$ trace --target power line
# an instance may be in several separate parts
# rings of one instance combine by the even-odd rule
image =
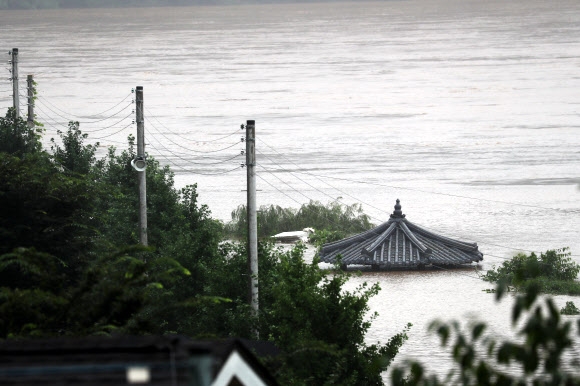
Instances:
[[[216,153],[227,150],[239,144],[239,142],[237,142],[229,146],[220,149],[208,151],[204,151],[196,150],[189,148],[186,147],[176,142],[164,135],[162,131],[157,128],[150,120],[146,120],[153,128],[157,130],[157,133],[164,137],[167,140],[173,144],[179,147],[187,150],[192,152],[205,154]]]
[[[491,243],[478,241],[478,244],[485,245],[490,245],[507,249],[518,251],[524,251],[529,252],[540,253],[542,252],[528,250],[520,248],[509,247]],[[353,196],[345,194],[352,198],[356,201],[374,208],[384,213],[390,214],[384,210],[363,202],[359,199]],[[294,176],[304,183],[325,195],[331,197],[334,201],[339,202],[336,200],[334,198],[326,193],[322,192],[322,191],[303,180],[295,176]],[[292,175],[294,173],[298,173],[316,176],[310,173],[298,172],[299,171],[293,172],[286,169],[280,168],[282,169],[275,169],[290,173]],[[281,166],[263,153],[262,152],[261,154],[277,166]],[[260,140],[260,141],[280,155],[277,151],[263,141]],[[371,218],[379,221],[382,223],[386,221],[379,219],[372,216],[368,216]],[[455,235],[452,237],[461,238],[469,238],[462,235]],[[433,231],[426,227],[422,226],[422,227],[435,233],[439,233],[439,231]],[[299,168],[300,166],[291,161],[289,161]],[[262,166],[266,171],[270,172],[270,171]],[[570,255],[576,257],[580,255],[578,255]],[[333,178],[332,176],[327,178]],[[282,157],[286,159],[288,158]],[[336,190],[340,191],[339,189]]]
[[[42,108],[39,107],[41,106],[35,106],[36,110],[40,112],[41,113],[41,117],[40,115],[39,119],[43,117],[45,118],[45,122],[49,124],[50,126],[54,128],[58,131],[59,129],[55,127],[48,122],[49,118],[51,120],[57,125],[61,126],[65,128],[68,128],[68,125],[63,124],[57,121],[44,112]]]
[[[68,122],[73,121],[72,119],[65,117],[52,109],[46,104],[42,102],[44,101],[38,98],[35,100],[41,105],[45,107],[46,109],[50,111],[54,114]],[[38,107],[38,105],[34,106],[37,107]]]
[[[289,171],[285,169],[281,168],[282,169],[275,169],[277,170],[281,170],[289,173],[302,182],[306,184],[317,191],[323,194],[332,199],[332,201],[338,203],[339,205],[348,206],[345,204],[340,202],[339,200],[315,187],[309,183],[294,175],[293,172]],[[384,220],[368,215],[366,215],[370,218],[378,221],[381,223],[385,222]],[[275,162],[269,158],[269,157],[262,153],[259,153],[268,159],[273,163],[278,166],[281,166]],[[352,196],[349,196],[359,202],[364,204],[365,203],[356,198]],[[269,170],[265,169],[262,165],[259,165],[263,168],[268,171]],[[388,214],[386,211],[382,210],[381,211],[386,213]]]
[[[107,117],[93,121],[80,121],[79,123],[83,124],[83,125],[99,123],[117,116],[122,112],[126,110],[127,108],[131,106],[131,104],[129,104],[122,109]],[[74,120],[66,117],[55,111],[50,107],[49,108],[50,103],[48,103],[48,101],[43,98],[38,98],[36,101],[43,105],[46,108],[52,112],[52,113],[69,122]],[[94,131],[98,131],[102,129],[97,129],[95,130],[91,130]],[[43,103],[47,101],[47,104]],[[132,111],[131,114],[133,113]]]
[[[390,213],[384,210],[385,209],[378,208],[359,199],[341,190],[334,186],[319,178],[316,180],[320,181],[341,193],[341,194],[351,198],[367,206],[384,213],[388,215]],[[272,147],[259,138],[260,141],[272,150],[283,158],[297,167],[301,168],[301,166],[295,163],[278,152]],[[266,158],[270,159],[273,162],[270,158],[266,156]],[[287,171],[291,173],[293,172]]]
[[[432,266],[438,269],[447,271],[451,271],[457,274],[475,279],[479,281],[481,281],[483,280],[479,277],[477,277],[470,275],[458,272],[457,271],[456,269],[445,268],[431,263],[431,267]],[[476,269],[476,266],[474,266],[474,269]]]
[[[232,160],[239,157],[240,153],[230,158],[214,162],[197,162],[193,161],[190,159],[184,158],[178,153],[176,153],[172,151],[163,145],[155,136],[150,134],[150,137],[156,139],[157,143],[161,146],[168,152],[175,157],[180,159],[185,162],[192,164],[201,165],[216,165],[224,163]],[[150,145],[155,148],[152,144]],[[159,152],[159,149],[155,149],[158,150]]]
[[[221,175],[226,174],[232,172],[241,168],[241,166],[238,166],[235,168],[220,172],[212,173],[202,173],[194,171],[190,169],[185,168],[178,164],[174,162],[164,154],[157,149],[152,143],[148,143],[153,149],[157,150],[158,154],[168,161],[168,163],[181,169],[184,171],[194,174],[198,175],[209,176]]]
[[[287,194],[279,189],[275,186],[260,176],[258,174],[258,177],[279,192],[300,205],[303,205],[292,197]],[[288,186],[293,190],[301,194],[307,198],[307,196],[300,192],[294,189],[288,184],[283,180],[271,173],[270,173]],[[484,256],[489,256],[498,258],[506,260],[511,260],[511,258],[507,258],[489,254],[485,252]],[[456,271],[454,270],[438,266],[434,264],[430,264],[434,267],[439,269],[451,271]],[[462,274],[462,275],[477,279],[478,281],[482,279],[479,277],[475,277],[466,274]],[[330,219],[326,218],[327,220],[340,228],[341,226],[331,221]],[[539,262],[540,264],[549,265],[548,263]],[[536,253],[538,252],[532,251],[527,251]],[[508,247],[503,247],[506,248],[515,249]],[[263,168],[264,170],[268,171],[267,169]],[[428,228],[422,227],[428,230]],[[569,256],[575,256],[574,254]],[[495,245],[498,246],[500,245]],[[504,246],[499,246],[502,247]]]
[[[365,181],[354,180],[343,178],[321,175],[307,172],[295,171],[295,173],[304,174],[316,177],[347,181],[348,182],[362,183],[371,185],[387,187],[395,189],[400,189],[420,192],[424,193],[449,196],[459,198],[504,204],[520,206],[546,210],[561,211],[567,213],[573,213],[580,212],[580,210],[569,210],[557,208],[552,208],[526,204],[496,200],[480,198],[432,191],[428,191],[414,188],[403,187]],[[301,166],[289,160],[261,139],[258,139],[263,143],[278,154],[299,168],[303,166]]]
[[[133,112],[130,112],[128,115],[122,118],[118,121],[114,123],[113,124],[99,129],[89,130],[83,129],[84,132],[91,133],[97,132],[109,129],[110,128],[116,126],[121,122],[125,120],[133,115]]]
[[[37,95],[37,99],[41,99],[54,108],[62,113],[73,117],[80,118],[88,119],[89,118],[98,118],[102,116],[104,114],[116,108],[117,107],[126,100],[133,94],[131,93],[130,93],[122,100],[110,108],[107,109],[99,113],[94,114],[94,115],[85,116],[81,116],[70,113],[63,110],[58,107],[44,98]],[[99,121],[94,121],[97,122]]]
[[[256,176],[269,185],[277,191],[303,207],[301,203],[296,200],[292,197],[279,189],[268,181],[260,176],[260,175],[256,174]],[[325,219],[332,224],[336,226],[340,229],[341,225],[334,222],[325,216],[324,217]],[[307,207],[304,207],[307,210],[313,213],[315,213]],[[379,232],[374,232],[375,234],[379,234]],[[368,230],[361,228],[362,229],[366,231]],[[297,191],[295,191],[301,194],[303,194]]]
[[[174,135],[178,137],[186,140],[191,142],[203,144],[208,143],[219,141],[230,137],[235,135],[239,133],[239,131],[237,130],[233,132],[222,137],[210,140],[198,141],[192,140],[188,138],[182,136],[178,133],[172,131],[160,121],[159,120],[156,116],[151,114],[147,108],[145,108],[145,111],[149,114],[146,116],[150,116],[158,122],[158,124],[164,128],[168,134]]]
[[[312,173],[296,171],[298,173],[330,179],[347,181],[361,184],[365,184],[404,190],[414,191],[423,193],[440,195],[459,198],[488,202],[505,204],[508,205],[527,207],[544,210],[557,211],[565,213],[578,213],[580,210],[569,210],[565,209],[544,207],[535,205],[495,200],[472,197],[454,194],[422,190],[420,189],[403,187],[360,180],[355,180],[343,178],[328,176],[314,174]]]
[[[161,146],[168,152],[175,157],[181,159],[181,160],[190,164],[201,165],[216,165],[224,163],[232,160],[239,157],[243,153],[239,153],[232,157],[225,159],[213,162],[195,162],[190,159],[182,157],[180,154],[185,154],[183,153],[177,153],[166,147],[166,146],[147,130],[146,131],[149,135],[149,137],[155,139],[160,146]]]
[[[108,135],[100,137],[93,137],[90,139],[104,139],[120,133],[130,126],[133,125],[133,122],[130,123],[118,131]]]

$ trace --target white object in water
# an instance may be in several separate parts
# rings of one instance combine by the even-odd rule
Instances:
[[[315,232],[313,228],[305,228],[301,231],[284,232],[277,234],[273,236],[278,242],[285,243],[292,243],[300,241],[306,242],[310,234]]]

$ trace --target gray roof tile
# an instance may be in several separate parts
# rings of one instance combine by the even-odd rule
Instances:
[[[467,264],[483,260],[483,254],[479,251],[476,243],[469,243],[438,235],[407,220],[402,212],[399,199],[397,199],[394,212],[388,221],[372,229],[345,239],[323,245],[320,252],[320,262],[335,263],[340,254],[344,265],[369,265],[385,269],[394,268],[413,268],[443,265],[449,266]]]

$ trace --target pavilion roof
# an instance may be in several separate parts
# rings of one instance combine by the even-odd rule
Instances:
[[[335,263],[340,254],[342,265],[370,265],[375,268],[392,269],[410,269],[431,266],[454,266],[466,264],[483,260],[483,255],[478,249],[477,244],[460,241],[436,234],[407,220],[401,209],[400,200],[397,198],[394,212],[388,221],[372,229],[345,239],[323,245],[320,252],[320,262]]]

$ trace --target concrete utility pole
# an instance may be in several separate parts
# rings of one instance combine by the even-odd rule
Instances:
[[[27,75],[27,82],[28,108],[27,126],[30,128],[34,127],[34,86],[33,75]]]
[[[257,316],[259,309],[258,282],[258,256],[257,233],[257,219],[256,196],[256,176],[255,169],[256,165],[255,142],[255,120],[248,120],[246,126],[246,155],[247,177],[247,213],[248,235],[248,262],[250,278],[249,298],[253,314]]]
[[[139,194],[139,225],[140,243],[145,246],[148,246],[147,233],[147,213],[146,190],[146,169],[144,127],[144,111],[143,86],[136,86],[136,112],[137,134],[137,157],[134,161],[134,167],[138,172]]]
[[[11,52],[12,56],[12,61],[11,59],[12,66],[12,70],[13,92],[13,106],[16,113],[16,117],[20,117],[19,93],[18,78],[18,48],[13,48]]]

